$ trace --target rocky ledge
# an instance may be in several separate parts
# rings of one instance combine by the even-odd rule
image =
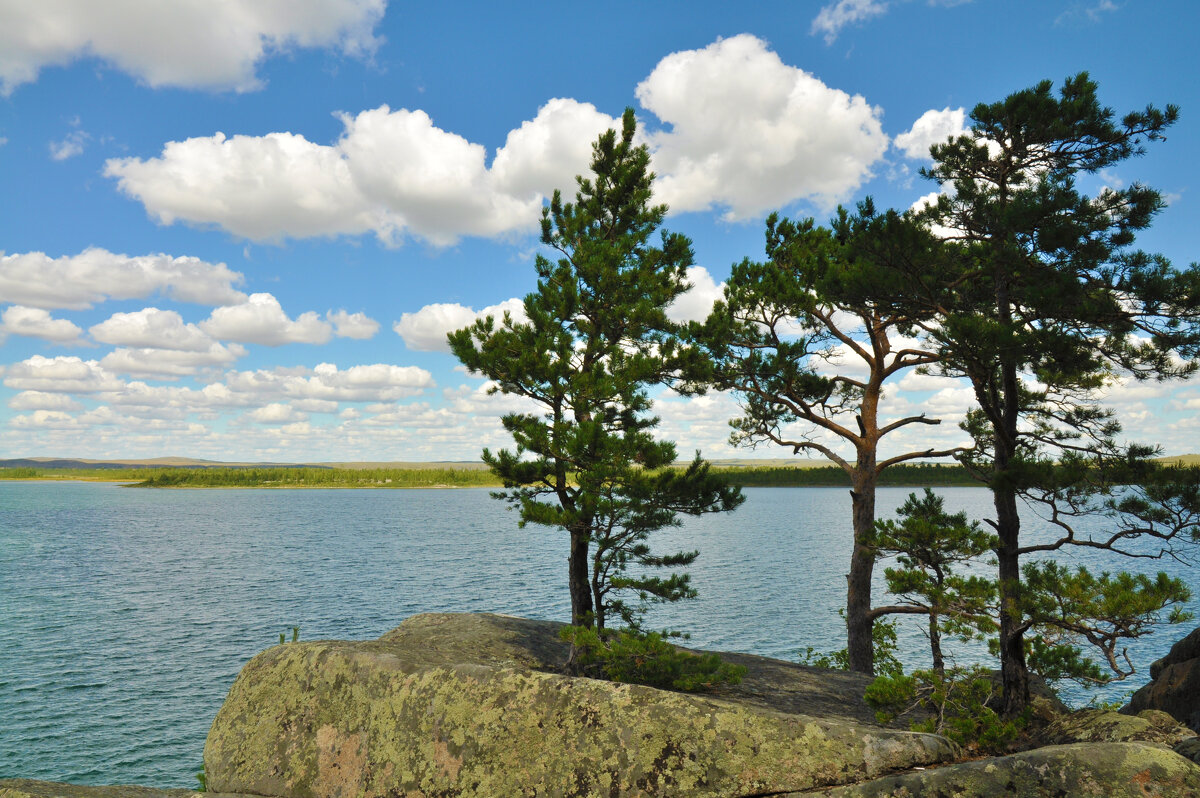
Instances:
[[[748,655],[723,655],[749,669],[741,684],[703,697],[558,674],[567,653],[555,623],[492,615],[417,615],[375,641],[290,643],[270,648],[246,664],[214,721],[203,753],[208,784],[219,795],[350,798],[405,796],[750,796],[779,795],[904,796],[1200,796],[1200,767],[1169,749],[1190,734],[1158,713],[1134,719],[1103,713],[1060,725],[1057,745],[1007,757],[953,764],[959,753],[945,738],[878,727],[861,699],[867,678]],[[0,798],[180,798],[193,793],[139,788],[84,788],[0,780]]]

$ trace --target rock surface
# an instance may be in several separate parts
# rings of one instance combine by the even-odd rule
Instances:
[[[1200,764],[1200,737],[1193,737],[1177,744],[1173,749],[1177,754],[1186,758],[1195,763]]]
[[[1003,795],[1036,798],[1145,798],[1150,795],[1165,798],[1193,798],[1200,795],[1200,767],[1169,750],[1147,743],[1084,743],[1047,747],[1009,756],[964,763],[923,771],[892,776],[828,790],[791,793],[790,798],[805,796],[826,796],[833,798],[998,798]]]
[[[1188,635],[1174,644],[1167,655],[1150,666],[1151,682],[1134,693],[1128,705],[1120,710],[1125,714],[1135,714],[1146,709],[1157,709],[1168,713],[1195,732],[1200,733],[1200,626]]]
[[[829,674],[793,664],[743,656],[729,658],[754,667],[739,687],[705,698],[548,672],[565,659],[566,646],[557,639],[558,624],[491,615],[417,615],[376,641],[295,643],[273,647],[251,660],[236,680],[210,731],[203,756],[211,789],[274,796],[307,796],[710,795],[733,796],[794,791],[845,783],[953,758],[953,746],[941,737],[889,730],[856,722],[867,711],[858,697],[849,702],[826,684]],[[828,707],[828,718],[797,713],[797,707]]]
[[[1101,709],[1084,709],[1059,717],[1041,734],[1041,739],[1052,745],[1081,742],[1146,742],[1158,744],[1169,748],[1196,736],[1194,732],[1179,723],[1169,714],[1156,710],[1144,710],[1134,716]]]

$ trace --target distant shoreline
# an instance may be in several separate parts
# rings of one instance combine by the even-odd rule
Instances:
[[[128,487],[181,489],[214,488],[276,488],[401,489],[502,488],[503,484],[486,468],[429,467],[379,468],[277,467],[42,468],[32,466],[0,468],[0,480],[105,482],[121,484]],[[714,466],[713,472],[725,478],[728,483],[744,487],[823,487],[850,488],[850,478],[841,468],[831,465],[794,467],[740,465],[736,467]],[[960,465],[900,464],[885,470],[879,480],[879,487],[974,487],[980,484]]]

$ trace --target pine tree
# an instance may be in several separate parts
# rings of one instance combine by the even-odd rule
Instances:
[[[638,609],[615,594],[632,591],[642,599],[670,601],[694,595],[685,573],[661,578],[646,575],[646,568],[684,566],[695,559],[696,551],[656,556],[647,544],[651,532],[678,523],[677,515],[730,510],[742,502],[741,493],[710,472],[698,454],[688,469],[672,469],[677,454],[672,442],[656,440],[648,386],[669,381],[680,367],[671,324],[663,310],[688,287],[685,273],[694,260],[689,239],[660,229],[667,208],[652,204],[648,149],[633,144],[636,124],[632,110],[625,111],[620,135],[610,129],[594,143],[590,178],[578,177],[575,202],[565,202],[558,190],[542,213],[541,242],[558,253],[557,260],[536,256],[537,290],[524,297],[525,322],[488,317],[449,335],[451,349],[467,368],[496,382],[494,390],[527,398],[538,411],[509,413],[501,419],[516,448],[482,455],[507,490],[494,494],[519,508],[521,522],[565,529],[569,540],[568,574],[572,624],[603,628],[611,614],[635,623]]]
[[[881,459],[877,454],[884,437],[917,424],[935,425],[941,422],[921,414],[889,419],[884,384],[906,370],[935,363],[937,350],[919,345],[912,335],[933,318],[948,277],[943,243],[911,218],[892,211],[877,214],[869,199],[853,215],[841,208],[829,228],[817,226],[811,219],[796,222],[773,214],[767,221],[765,263],[746,259],[734,266],[721,301],[703,325],[693,325],[690,333],[708,355],[707,370],[695,372],[693,390],[709,385],[736,392],[743,415],[733,421],[732,443],[754,446],[766,441],[800,453],[818,453],[843,469],[851,479],[853,546],[847,579],[846,619],[848,664],[852,671],[875,673],[873,625],[881,613],[871,607],[871,586],[876,554],[873,544],[876,486],[884,469],[919,458],[947,456],[957,449],[916,448]]]
[[[962,565],[981,564],[981,558],[993,549],[995,537],[981,529],[978,523],[969,521],[965,512],[946,513],[943,499],[927,487],[922,498],[912,493],[898,511],[899,519],[876,522],[875,546],[881,554],[895,556],[901,567],[886,568],[884,573],[888,592],[901,598],[901,605],[876,608],[883,613],[914,613],[928,615],[927,635],[930,642],[933,672],[945,674],[942,634],[946,633],[965,639],[978,639],[996,629],[993,619],[996,588],[994,581],[975,575],[965,575],[958,570]]]
[[[1190,375],[1200,338],[1197,329],[1200,267],[1178,271],[1164,258],[1131,249],[1137,232],[1146,228],[1164,203],[1158,192],[1139,184],[1085,196],[1075,181],[1143,153],[1145,143],[1159,140],[1179,115],[1175,106],[1130,113],[1120,120],[1098,102],[1095,84],[1083,73],[1066,80],[1055,97],[1049,80],[972,111],[970,133],[931,148],[934,165],[924,173],[942,185],[944,194],[925,216],[957,242],[962,264],[954,298],[930,333],[941,350],[940,371],[969,379],[979,406],[965,422],[976,444],[963,462],[989,484],[994,496],[1000,602],[999,641],[1006,717],[1019,714],[1030,699],[1025,634],[1032,620],[1024,614],[1021,560],[1028,554],[1076,545],[1104,545],[1081,534],[1072,524],[1073,513],[1087,502],[1089,476],[1145,456],[1146,451],[1119,444],[1120,425],[1093,397],[1116,372],[1160,379]],[[1021,539],[1020,498],[1043,502],[1063,534],[1058,540],[1033,546]]]

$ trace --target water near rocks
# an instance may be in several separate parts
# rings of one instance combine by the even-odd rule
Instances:
[[[428,611],[498,612],[537,618],[566,619],[565,539],[552,529],[516,527],[516,517],[482,490],[131,490],[108,484],[0,482],[0,777],[26,777],[96,784],[135,783],[193,787],[207,730],[238,670],[250,657],[299,625],[301,638],[375,638],[412,614]],[[746,504],[733,515],[696,518],[655,538],[662,549],[699,548],[702,556],[690,570],[701,599],[655,610],[649,624],[693,633],[691,645],[793,659],[805,645],[824,651],[843,646],[840,607],[850,546],[848,492],[842,488],[749,489]],[[988,514],[990,495],[981,489],[943,489],[949,510],[966,509],[977,518]],[[1181,634],[1172,629],[1143,641],[1133,652],[1144,668]],[[922,664],[924,641],[914,623],[900,637],[910,665]],[[894,509],[909,490],[881,489],[877,506]],[[1175,563],[1150,562],[1145,569],[1167,568],[1196,583],[1196,575]],[[1146,679],[1109,689],[1116,699]]]

